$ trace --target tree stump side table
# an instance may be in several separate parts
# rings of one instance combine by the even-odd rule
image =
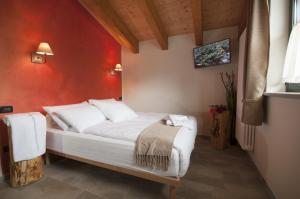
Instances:
[[[30,160],[26,160],[17,162],[14,162],[13,157],[13,151],[11,135],[11,129],[9,126],[8,129],[9,146],[10,162],[9,167],[10,173],[10,185],[13,187],[19,187],[35,182],[39,180],[43,177],[44,171],[44,161],[42,157],[43,156],[40,156]]]
[[[211,128],[211,143],[213,147],[214,148],[220,150],[224,149],[226,147],[227,139],[228,116],[229,117],[228,111],[225,111],[221,113],[211,114],[212,121]]]

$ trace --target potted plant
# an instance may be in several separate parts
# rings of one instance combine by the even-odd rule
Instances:
[[[235,76],[233,71],[230,73],[226,72],[225,75],[222,71],[220,74],[221,80],[223,85],[225,89],[226,95],[226,99],[228,114],[229,112],[228,126],[227,130],[228,130],[229,141],[231,145],[232,145],[236,144],[235,134],[235,130],[236,112],[236,95],[235,80]]]

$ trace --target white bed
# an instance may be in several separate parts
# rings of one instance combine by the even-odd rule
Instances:
[[[176,136],[173,147],[170,165],[168,171],[153,170],[136,166],[134,153],[135,147],[135,140],[141,131],[148,126],[160,120],[166,116],[166,114],[158,113],[138,113],[138,117],[134,119],[127,121],[116,123],[111,122],[108,120],[98,125],[96,125],[87,129],[82,133],[78,133],[70,131],[63,131],[49,126],[47,130],[47,149],[61,153],[98,162],[125,168],[133,169],[150,173],[160,176],[179,177],[184,176],[187,171],[190,161],[190,156],[194,146],[197,133],[197,123],[195,117],[188,117],[192,120],[193,128],[182,127]]]

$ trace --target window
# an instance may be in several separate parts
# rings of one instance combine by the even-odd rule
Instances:
[[[299,68],[300,62],[300,45],[299,47],[300,39],[300,26],[299,19],[300,15],[299,6],[300,0],[293,0],[292,9],[292,31],[290,35],[285,59],[285,63],[283,73],[283,81],[287,84],[285,85],[289,85],[289,83],[293,83],[291,85],[295,84],[295,82],[299,88],[300,84],[300,66]],[[300,90],[298,87],[297,91],[300,92]],[[287,86],[287,90],[289,90]]]
[[[298,3],[299,5],[299,0],[292,0],[292,26],[293,26],[297,23],[299,14],[299,9],[298,11],[299,7],[298,9],[299,6]]]
[[[297,22],[300,22],[300,0],[292,0],[292,23],[293,27]]]
[[[285,61],[286,50],[290,33],[290,29],[292,24],[291,21],[292,17],[291,16],[291,8],[292,8],[291,4],[292,0],[271,0],[270,7],[270,42],[269,63],[267,79],[267,85],[266,92],[285,92],[285,85],[282,79],[283,68]]]

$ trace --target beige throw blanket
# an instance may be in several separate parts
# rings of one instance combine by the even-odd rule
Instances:
[[[136,162],[139,166],[152,168],[153,169],[167,170],[169,166],[169,162],[171,158],[171,154],[174,140],[180,128],[180,127],[167,126],[161,122],[153,124],[147,128],[142,131],[137,140],[136,147]]]

